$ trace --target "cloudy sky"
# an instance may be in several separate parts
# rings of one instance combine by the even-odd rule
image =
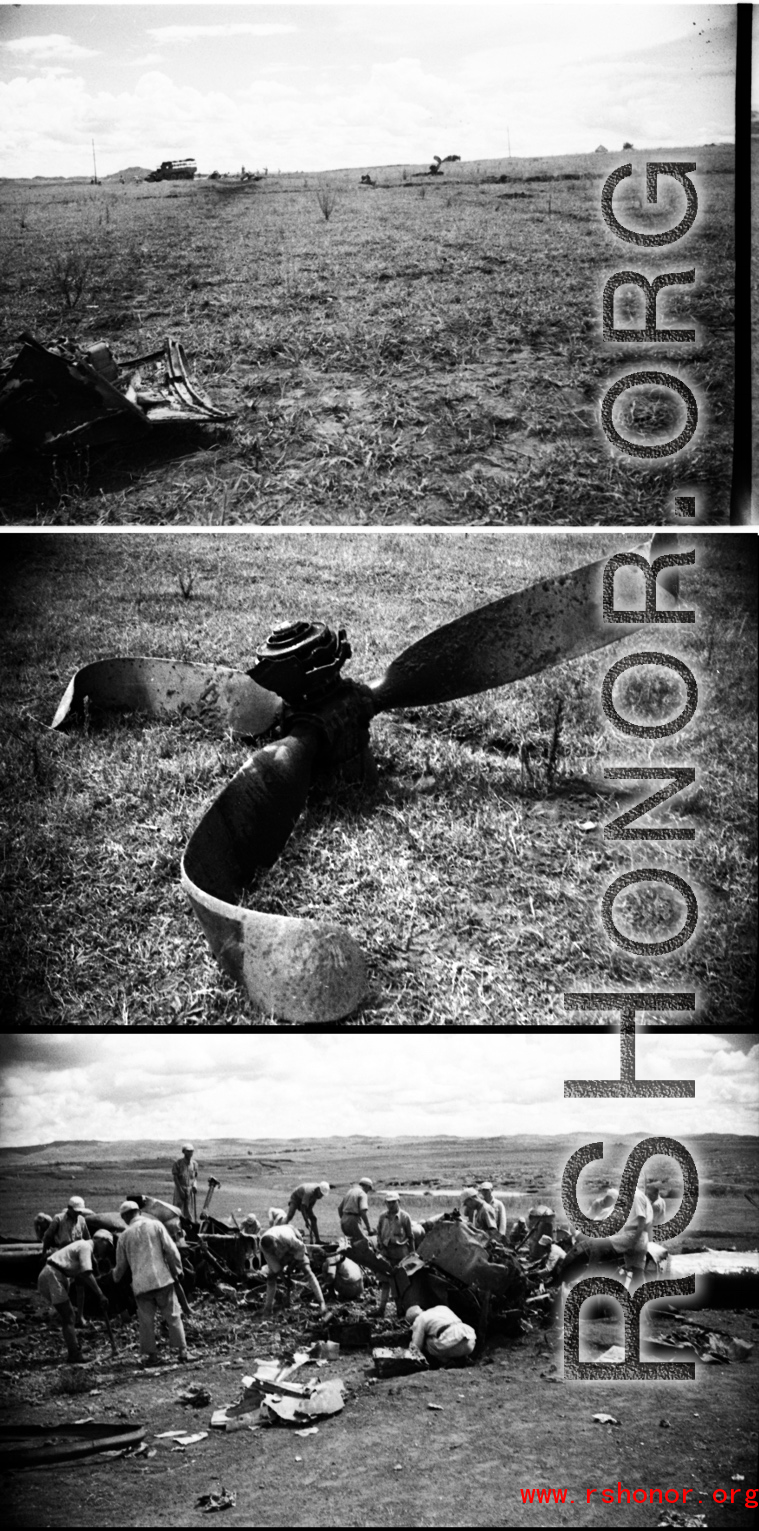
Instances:
[[[3,1038],[1,1043],[0,1142],[4,1147],[71,1139],[207,1139],[216,1137],[277,1138],[363,1134],[375,1136],[412,1135],[494,1136],[518,1133],[635,1132],[691,1136],[703,1132],[757,1133],[759,1047],[746,1037],[667,1033],[638,1037],[638,1078],[695,1078],[694,1100],[564,1100],[564,1078],[619,1077],[619,1040],[616,1034],[547,1033],[349,1034],[344,1035],[187,1033],[25,1035]]]
[[[341,4],[0,4],[0,160],[3,176],[90,175],[91,138],[95,138],[100,175],[177,156],[195,155],[201,171],[249,168],[290,171],[430,161],[430,155],[456,153],[466,160],[514,155],[521,156],[593,151],[600,143],[617,152],[626,138],[639,147],[674,147],[733,139],[734,6],[678,4],[413,4],[349,2]]]

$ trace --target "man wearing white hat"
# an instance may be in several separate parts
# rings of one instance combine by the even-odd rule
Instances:
[[[193,1222],[197,1221],[196,1189],[199,1170],[198,1164],[194,1157],[194,1146],[190,1143],[185,1143],[182,1147],[182,1154],[172,1165],[172,1176],[174,1184],[174,1200],[182,1215]]]
[[[182,1362],[189,1360],[184,1329],[175,1286],[183,1272],[180,1252],[163,1223],[141,1214],[135,1202],[127,1200],[120,1207],[120,1214],[128,1226],[119,1239],[114,1276],[118,1283],[129,1271],[137,1307],[141,1356],[141,1366],[158,1366],[155,1326],[156,1312],[161,1313],[168,1327],[170,1344]]]
[[[562,1245],[554,1241],[549,1233],[539,1237],[538,1246],[541,1252],[538,1260],[532,1263],[528,1269],[546,1277],[560,1274],[560,1268],[563,1264],[566,1252]]]
[[[377,1228],[378,1251],[394,1266],[399,1265],[403,1259],[414,1253],[414,1240],[412,1224],[408,1214],[400,1208],[400,1199],[398,1193],[390,1191],[385,1198],[387,1210],[379,1218]],[[390,1294],[391,1284],[389,1277],[381,1281],[379,1297],[378,1316],[383,1316]]]
[[[80,1196],[72,1195],[69,1199],[66,1208],[51,1220],[43,1236],[42,1243],[42,1252],[46,1255],[56,1249],[60,1249],[75,1241],[89,1239],[89,1232],[85,1218],[94,1215]]]
[[[85,1220],[87,1216],[93,1216],[91,1209],[87,1208],[82,1197],[72,1194],[65,1209],[50,1220],[42,1236],[42,1253],[46,1256],[77,1241],[90,1239],[90,1232]],[[77,1301],[75,1326],[81,1328],[83,1324],[84,1300],[84,1288],[79,1282],[74,1283]]]
[[[99,1230],[92,1239],[85,1237],[69,1242],[50,1253],[38,1278],[37,1286],[40,1293],[55,1310],[61,1323],[69,1362],[79,1364],[83,1359],[76,1333],[73,1308],[70,1299],[70,1286],[73,1281],[90,1289],[98,1302],[102,1311],[107,1311],[108,1303],[95,1278],[93,1271],[93,1253],[100,1255],[105,1254],[107,1247],[113,1247],[113,1236],[105,1230]]]
[[[325,1181],[318,1183],[304,1183],[295,1188],[291,1194],[284,1221],[289,1224],[299,1210],[315,1244],[320,1242],[317,1222],[314,1210],[315,1203],[330,1193],[330,1184]]]
[[[476,1332],[471,1326],[461,1321],[455,1313],[446,1306],[440,1305],[424,1310],[416,1304],[406,1310],[406,1318],[411,1320],[413,1325],[411,1343],[423,1354],[443,1365],[466,1360],[473,1353],[476,1343]]]
[[[478,1189],[481,1197],[487,1205],[492,1209],[496,1219],[496,1230],[500,1237],[505,1239],[507,1230],[507,1216],[504,1203],[499,1199],[494,1197],[493,1184],[491,1180],[485,1180],[480,1185]]]
[[[367,1193],[373,1191],[373,1182],[367,1178],[362,1178],[351,1187],[338,1206],[341,1230],[353,1243],[373,1235],[369,1219],[369,1205]]]

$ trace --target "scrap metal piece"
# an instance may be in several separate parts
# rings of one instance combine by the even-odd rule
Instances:
[[[168,423],[219,423],[233,418],[231,414],[216,407],[190,378],[184,348],[175,338],[167,338],[161,350],[135,360],[118,361],[104,341],[85,348],[68,337],[46,347],[28,332],[23,332],[21,352],[0,373],[0,428],[21,447],[52,452],[84,445],[99,445],[146,435],[153,426]],[[164,361],[161,380],[144,388],[136,365]]]
[[[32,1424],[0,1426],[0,1462],[9,1467],[42,1465],[55,1461],[70,1460],[102,1451],[123,1450],[137,1446],[144,1440],[146,1428],[88,1421],[84,1423],[41,1425]]]
[[[139,711],[155,718],[196,718],[220,728],[229,727],[238,735],[253,738],[269,730],[282,712],[282,701],[271,692],[261,687],[245,673],[232,668],[145,657],[124,657],[96,661],[79,669],[69,683],[52,722],[52,728],[61,728],[77,713],[81,713],[85,699],[102,709]]]

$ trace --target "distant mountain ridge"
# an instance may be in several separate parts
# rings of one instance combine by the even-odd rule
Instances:
[[[557,1148],[563,1145],[571,1153],[579,1142],[588,1141],[590,1133],[513,1134],[484,1137],[400,1135],[381,1137],[377,1134],[271,1139],[254,1139],[238,1137],[209,1138],[193,1137],[198,1157],[206,1161],[217,1161],[242,1155],[255,1159],[321,1151],[360,1144],[365,1151],[419,1145],[426,1153],[438,1145],[457,1145],[474,1151],[475,1146],[520,1144],[526,1150],[548,1145]],[[44,1164],[75,1154],[78,1160],[85,1162],[116,1162],[145,1157],[176,1157],[182,1140],[181,1135],[174,1139],[94,1140],[53,1140],[46,1144],[0,1146],[0,1165],[21,1157],[27,1160],[37,1155]],[[688,1135],[689,1141],[745,1144],[756,1139],[756,1135],[705,1133]],[[639,1131],[617,1135],[601,1134],[608,1151],[637,1142],[650,1134]]]

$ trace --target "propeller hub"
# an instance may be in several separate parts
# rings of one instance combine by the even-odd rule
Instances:
[[[290,707],[299,708],[314,705],[332,694],[340,682],[340,670],[352,653],[345,629],[341,628],[335,633],[327,625],[300,620],[274,628],[264,644],[257,649],[257,663],[248,673],[257,683],[279,695]]]

